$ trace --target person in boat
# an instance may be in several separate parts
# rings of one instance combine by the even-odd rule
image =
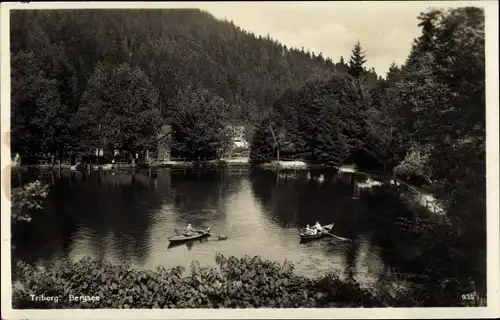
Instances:
[[[322,226],[320,225],[318,221],[317,221],[313,228],[318,232],[323,232],[324,230]]]
[[[317,232],[317,230],[313,228],[312,229],[308,223],[305,229],[305,234],[310,235],[315,235]]]
[[[190,222],[186,227],[184,235],[187,236],[191,236],[195,234],[195,230],[192,226]]]

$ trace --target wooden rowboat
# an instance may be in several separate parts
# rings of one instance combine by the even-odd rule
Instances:
[[[172,243],[178,243],[198,239],[205,237],[210,236],[210,228],[207,228],[198,230],[197,231],[194,235],[190,236],[186,236],[183,234],[175,235],[168,238],[169,242]]]
[[[325,237],[328,236],[329,231],[333,228],[334,224],[334,223],[328,225],[322,226],[323,228],[326,232],[318,232],[317,234],[313,235],[305,234],[303,230],[305,229],[302,229],[300,235],[301,241],[310,240],[320,239]]]

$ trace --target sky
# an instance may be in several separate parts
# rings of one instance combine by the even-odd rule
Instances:
[[[419,27],[417,18],[419,13],[430,7],[452,7],[463,6],[468,4],[449,1],[435,2],[430,1],[424,2],[401,2],[397,1],[375,2],[370,1],[348,2],[335,1],[317,2],[283,2],[197,3],[197,7],[209,12],[217,18],[231,20],[238,26],[246,30],[262,36],[268,35],[289,47],[304,48],[330,58],[337,63],[342,55],[347,62],[354,45],[358,38],[365,51],[367,59],[366,67],[375,69],[378,74],[384,76],[393,62],[399,65],[403,64],[410,51],[413,40],[420,35],[421,31]]]

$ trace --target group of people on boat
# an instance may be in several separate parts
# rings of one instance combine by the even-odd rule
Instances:
[[[314,226],[311,227],[308,223],[304,231],[305,234],[310,235],[315,235],[324,231],[324,228],[322,227],[318,221],[317,221]]]

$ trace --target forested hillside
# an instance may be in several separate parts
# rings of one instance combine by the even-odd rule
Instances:
[[[163,123],[168,123],[177,117],[179,92],[197,94],[204,90],[210,95],[220,97],[229,108],[224,121],[243,124],[250,128],[265,116],[274,102],[288,88],[296,89],[308,82],[328,79],[337,71],[346,73],[347,64],[337,63],[306,51],[291,49],[269,38],[258,37],[242,30],[230,22],[217,20],[207,13],[197,10],[172,10],[85,10],[15,11],[11,13],[12,131],[12,149],[25,157],[41,154],[66,154],[71,151],[87,151],[103,143],[112,144],[117,148],[133,151],[140,145],[148,148],[154,143],[152,134]],[[117,139],[117,132],[128,132],[129,138]],[[369,72],[372,87],[379,76]],[[155,114],[155,108],[163,115],[161,122]],[[146,125],[149,129],[144,132],[140,124]],[[124,82],[117,87],[115,80]],[[126,86],[132,82],[139,86]],[[129,101],[132,96],[137,99],[133,102]],[[43,135],[36,131],[43,128]],[[137,96],[138,90],[145,94]]]
[[[286,157],[292,155],[312,161],[328,162],[338,165],[349,163],[388,169],[396,167],[396,171],[404,175],[418,174],[427,181],[444,178],[444,172],[450,169],[451,154],[460,155],[459,149],[476,148],[478,156],[484,157],[485,113],[484,12],[477,8],[461,8],[450,10],[431,10],[420,15],[421,36],[415,40],[411,53],[403,66],[392,65],[384,81],[377,81],[376,86],[367,86],[366,67],[366,57],[359,42],[354,47],[347,69],[347,76],[336,72],[330,79],[311,81],[299,89],[289,88],[273,105],[272,111],[259,125],[260,132],[254,135],[252,147],[252,160],[257,163],[277,158],[279,152]],[[443,153],[447,153],[448,163],[443,162]]]

